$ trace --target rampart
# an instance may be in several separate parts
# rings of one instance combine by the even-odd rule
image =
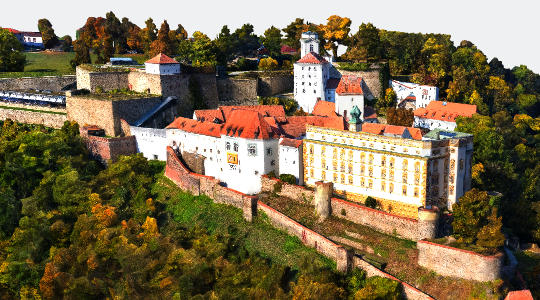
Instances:
[[[412,219],[396,215],[337,198],[331,198],[331,215],[336,217],[345,219],[358,224],[370,227],[378,231],[388,234],[396,234],[404,238],[414,241],[429,238],[436,238],[438,219],[435,212],[425,210],[419,213],[419,220]],[[261,183],[263,192],[276,193],[280,196],[289,198],[296,201],[309,204],[314,205],[313,200],[316,192],[300,186],[285,183],[277,179],[262,176]]]
[[[219,98],[220,105],[257,105],[258,103],[257,97],[258,87],[258,79],[254,78],[236,78],[225,78],[217,79],[217,87]]]
[[[501,278],[504,256],[502,252],[491,256],[486,256],[470,251],[459,249],[422,240],[417,242],[417,247],[419,251],[418,261],[419,265],[434,271],[440,275],[456,277],[469,280],[484,281],[492,281]]]
[[[61,92],[65,88],[70,85],[74,84],[76,81],[76,77],[73,75],[67,75],[65,76],[56,76],[34,77],[12,78],[4,78],[0,79],[0,90],[28,90],[32,89],[37,90],[49,90],[53,92]]]
[[[86,127],[80,127],[80,134],[87,147],[91,156],[103,163],[106,164],[110,161],[114,162],[122,155],[131,155],[137,153],[136,138],[134,136],[111,138],[89,135],[85,128]]]
[[[45,125],[43,126],[54,128],[60,128],[63,126],[64,122],[68,120],[66,114],[49,112],[47,111],[32,111],[14,107],[2,107],[1,108],[2,104],[0,104],[0,120],[10,119],[16,122],[30,124]]]
[[[293,92],[294,86],[294,80],[293,75],[283,75],[279,76],[274,76],[260,77],[258,81],[258,96],[266,97],[289,92]]]
[[[121,71],[113,72],[103,72],[91,71],[79,66],[76,69],[76,73],[77,89],[83,89],[88,90],[91,92],[96,92],[97,89],[101,89],[104,91],[108,91],[116,89],[121,89],[128,88],[128,71],[120,72]]]
[[[87,95],[83,96],[73,96],[67,92],[66,106],[68,119],[71,121],[75,121],[81,125],[97,125],[105,130],[106,135],[111,136],[117,136],[123,134],[121,119],[125,120],[129,123],[135,122],[147,112],[157,105],[162,101],[161,97],[123,100],[116,100],[116,101],[98,98]]]

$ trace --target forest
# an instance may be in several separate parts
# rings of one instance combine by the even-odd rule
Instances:
[[[302,245],[300,241],[276,230],[264,219],[251,224],[244,221],[240,210],[215,203],[205,197],[195,197],[179,190],[163,176],[164,163],[146,160],[141,154],[121,158],[106,169],[90,159],[80,138],[77,124],[66,123],[61,130],[53,130],[38,126],[17,124],[8,120],[0,123],[0,279],[0,294],[3,299],[94,299],[117,298],[140,299],[309,299],[371,299],[375,297],[398,299],[402,292],[398,282],[378,277],[367,278],[360,269],[346,275],[335,272],[335,264]]]

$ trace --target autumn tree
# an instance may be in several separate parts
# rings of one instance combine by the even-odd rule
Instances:
[[[270,56],[276,57],[275,56],[280,56],[281,45],[282,41],[282,37],[281,30],[273,26],[272,26],[266,30],[261,38],[261,40],[265,48],[269,50]]]
[[[0,29],[0,72],[23,72],[26,60],[26,56],[22,53],[23,49],[23,46],[15,36],[10,32],[8,30]]]
[[[193,65],[198,67],[207,66],[215,66],[217,62],[217,49],[214,43],[208,36],[201,32],[197,31],[193,35],[193,42],[191,46],[191,60]]]
[[[337,53],[338,47],[341,43],[343,45],[347,39],[350,31],[351,20],[345,16],[345,18],[335,15],[331,15],[327,20],[327,24],[321,26],[323,34],[324,39],[327,41],[326,45],[326,49],[331,50],[334,57],[337,57]]]
[[[71,36],[67,35],[66,35],[61,39],[62,45],[62,49],[64,52],[68,52],[72,51],[73,42]]]
[[[158,33],[157,39],[151,43],[150,48],[150,53],[149,51],[150,56],[155,56],[161,53],[165,54],[169,56],[173,56],[175,51],[173,43],[170,38],[170,29],[166,19],[162,24]],[[174,37],[175,39],[175,34]]]
[[[49,20],[45,19],[41,19],[39,20],[38,21],[38,28],[42,36],[43,44],[46,50],[55,47],[58,43],[59,41]]]
[[[264,58],[260,60],[258,67],[261,70],[265,71],[274,70],[278,68],[278,62],[274,59],[270,57],[266,58]]]
[[[442,85],[443,81],[448,74],[450,68],[451,58],[451,49],[445,44],[438,41],[435,38],[431,37],[424,43],[421,53],[422,55],[422,59],[426,64],[420,68],[418,73],[414,74],[413,81],[417,83],[435,85],[435,86]]]
[[[157,27],[154,23],[152,18],[149,18],[145,23],[146,27],[140,31],[140,36],[142,45],[142,49],[143,47],[145,53],[148,53],[150,50],[150,46],[157,38]]]
[[[388,124],[393,125],[410,127],[413,126],[414,120],[414,113],[412,109],[389,107],[386,112],[386,115]]]
[[[304,19],[298,18],[296,18],[296,19],[284,28],[282,29],[285,34],[285,36],[284,43],[296,49],[300,49],[300,42],[301,34],[305,31],[307,30],[307,26],[304,22]]]

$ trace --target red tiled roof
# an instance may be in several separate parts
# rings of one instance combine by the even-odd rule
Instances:
[[[345,75],[344,77],[343,75],[336,90],[336,93],[342,95],[361,95],[363,94],[362,83],[362,78],[360,77],[355,76],[351,75]]]
[[[378,116],[376,112],[372,107],[368,106],[367,105],[364,109],[364,119],[377,119]]]
[[[512,291],[508,293],[505,299],[506,300],[531,300],[535,299],[533,298],[531,293],[530,290],[522,290],[518,291]]]
[[[290,54],[297,53],[298,51],[298,50],[294,48],[287,45],[282,45],[280,52],[283,54]]]
[[[235,137],[239,137],[249,139],[269,139],[278,137],[279,134],[272,129],[270,125],[266,122],[261,114],[255,111],[238,109],[230,112],[225,123],[222,128],[221,133],[228,136]]]
[[[291,116],[287,118],[287,122],[280,125],[283,135],[294,138],[298,138],[306,134],[306,124],[317,126],[330,128],[334,129],[345,130],[345,122],[343,117],[333,116],[335,117],[315,116]]]
[[[335,103],[327,101],[326,101],[321,100],[317,101],[313,109],[312,114],[318,116],[328,116],[330,117],[338,115],[335,112]]]
[[[336,89],[338,87],[340,80],[339,78],[331,78],[327,80],[326,85],[326,89]]]
[[[42,34],[39,32],[20,32],[24,35],[22,36],[35,37],[42,37]]]
[[[177,61],[162,53],[159,54],[146,62],[144,63],[157,64],[180,64]]]
[[[259,113],[264,117],[275,117],[279,121],[284,121],[286,116],[283,106],[279,105],[256,105],[252,106],[221,106],[218,108],[222,111],[226,122],[231,112],[238,109],[243,110],[255,111]]]
[[[222,125],[217,124],[210,122],[203,122],[191,119],[181,117],[177,117],[171,124],[166,127],[168,129],[179,129],[188,132],[197,134],[210,136],[217,137],[221,137],[221,129]]]
[[[195,117],[197,120],[202,121],[214,122],[215,119],[219,120],[219,122],[224,122],[225,120],[222,110],[218,109],[209,109],[205,110],[196,110],[194,111]]]
[[[411,136],[415,140],[422,140],[422,134],[420,129],[412,127],[408,127],[391,125],[374,123],[364,123],[362,126],[362,132],[370,133],[378,135],[387,134],[391,135],[402,136],[407,130]]]
[[[300,147],[302,144],[302,140],[293,139],[287,138],[283,138],[280,143],[280,145],[285,146],[296,148]]]
[[[466,104],[449,102],[437,101],[431,101],[426,108],[419,108],[414,111],[414,116],[421,118],[438,120],[451,122],[455,122],[455,119],[460,116],[469,117],[473,116],[477,111],[477,106],[475,105]]]
[[[309,52],[311,53],[308,53],[303,57],[299,60],[298,59],[297,63],[314,64],[324,64],[329,63],[323,57],[318,54],[314,52]]]

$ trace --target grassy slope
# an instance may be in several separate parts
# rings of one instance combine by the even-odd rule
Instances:
[[[27,62],[24,69],[24,72],[0,72],[0,78],[36,77],[41,76],[48,76],[71,75],[75,73],[70,64],[70,62],[75,56],[75,52],[35,52],[31,53],[26,53]],[[143,63],[147,58],[143,55],[115,55],[119,57],[131,57],[140,63]],[[95,56],[92,54],[92,61],[95,61]]]
[[[181,225],[190,228],[197,226],[205,228],[211,233],[216,233],[234,236],[244,243],[248,251],[258,252],[263,256],[278,264],[290,266],[294,269],[298,269],[305,261],[319,266],[335,268],[335,263],[319,254],[313,249],[303,246],[300,240],[272,227],[266,218],[255,218],[254,223],[248,223],[243,219],[241,210],[227,205],[215,204],[208,197],[202,196],[195,197],[182,191],[166,178],[162,176],[155,185],[153,192],[158,195],[156,202],[166,203],[168,211],[172,213],[173,219]]]

